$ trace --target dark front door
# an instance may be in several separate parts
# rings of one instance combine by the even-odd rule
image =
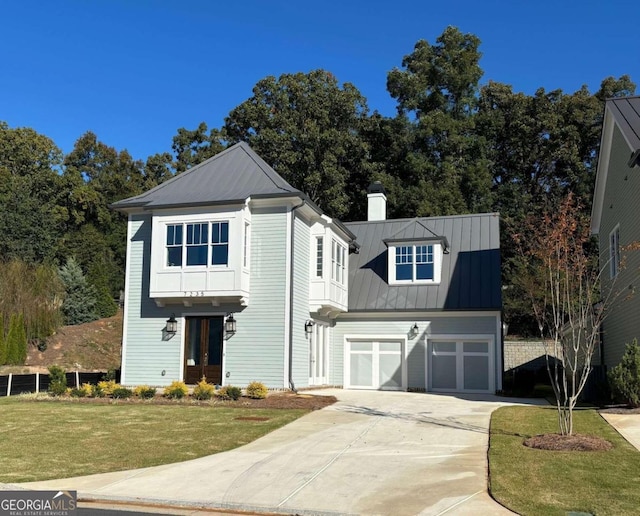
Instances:
[[[224,319],[221,315],[214,317],[186,317],[185,351],[185,383],[190,384],[196,384],[205,376],[207,382],[220,385],[222,381],[223,328]]]

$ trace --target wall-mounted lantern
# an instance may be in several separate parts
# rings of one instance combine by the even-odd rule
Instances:
[[[411,331],[410,329],[412,335],[417,335],[419,331],[419,326],[418,328],[417,322],[411,327]]]
[[[230,336],[235,334],[236,332],[236,321],[233,316],[233,313],[229,313],[225,322],[225,333]]]
[[[307,336],[311,335],[312,331],[313,331],[314,321],[313,321],[309,319],[309,320],[306,321],[304,326],[305,332],[305,333]]]
[[[175,313],[172,313],[170,317],[166,322],[166,325],[165,330],[168,335],[172,336],[176,334],[177,332],[178,322],[175,317]]]

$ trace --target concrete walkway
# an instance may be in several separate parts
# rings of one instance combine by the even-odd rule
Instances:
[[[640,450],[640,414],[629,414],[631,415],[604,413],[600,412],[601,416],[615,429],[631,444],[637,449]]]
[[[136,470],[16,485],[21,488],[78,490],[79,497],[90,500],[103,500],[266,512],[308,514],[365,514],[422,515],[513,514],[489,498],[487,490],[487,462],[488,430],[491,412],[500,406],[514,404],[512,399],[483,396],[467,397],[413,393],[330,390],[317,393],[334,395],[340,400],[335,405],[309,414],[288,425],[238,449],[186,462]]]

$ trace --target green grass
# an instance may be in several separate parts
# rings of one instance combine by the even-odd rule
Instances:
[[[489,456],[490,488],[493,497],[510,509],[522,515],[565,515],[569,510],[601,515],[615,515],[638,514],[640,503],[640,453],[625,440],[594,410],[576,410],[574,414],[574,428],[576,433],[599,436],[613,443],[613,450],[598,452],[559,452],[531,449],[522,444],[527,437],[545,433],[557,433],[557,411],[551,407],[503,407],[492,413]]]
[[[241,409],[180,405],[124,404],[109,404],[103,405],[82,403],[25,401],[17,398],[0,399],[0,455],[3,461],[0,470],[0,482],[11,483],[61,478],[152,466],[188,460],[228,450],[248,443],[302,416],[307,410],[259,409]],[[237,417],[269,417],[268,421],[237,420]]]

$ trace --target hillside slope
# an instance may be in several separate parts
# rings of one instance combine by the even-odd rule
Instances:
[[[122,333],[122,314],[120,310],[114,317],[102,319],[88,323],[72,326],[61,327],[56,334],[47,339],[47,349],[42,353],[34,346],[29,347],[26,365],[34,372],[38,371],[45,372],[49,365],[58,365],[70,371],[75,370],[89,371],[94,370],[105,371],[111,368],[120,368]]]

